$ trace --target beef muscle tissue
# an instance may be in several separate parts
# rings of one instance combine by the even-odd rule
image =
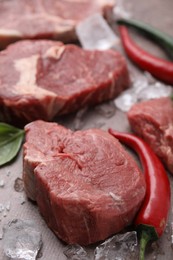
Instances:
[[[100,102],[111,99],[118,95],[122,90],[128,87],[129,83],[129,78],[125,60],[120,54],[112,50],[102,51],[87,51],[75,45],[65,45],[62,43],[49,40],[28,40],[13,43],[5,50],[0,52],[0,120],[15,124],[19,122],[24,124],[38,119],[42,119],[46,121],[50,121],[57,115],[70,113],[77,110],[82,107],[100,103]]]
[[[115,0],[70,0],[0,0],[0,47],[3,48],[8,44],[17,40],[26,39],[53,39],[60,40],[64,42],[70,42],[76,40],[75,29],[76,25],[81,21],[89,16],[94,14],[98,12],[102,14],[107,18],[111,15]]]
[[[91,129],[74,132],[62,126],[55,123],[50,123],[39,120],[26,125],[25,129],[26,133],[26,140],[24,146],[24,163],[23,176],[25,188],[28,197],[37,202],[40,211],[48,225],[60,239],[70,244],[77,243],[83,245],[87,245],[104,239],[113,234],[118,232],[131,223],[140,206],[145,195],[145,184],[144,177],[133,158],[127,153],[119,141],[103,130],[95,129]]]
[[[173,174],[173,101],[168,97],[164,97],[162,98],[154,99],[138,103],[132,106],[128,113],[129,122],[133,131],[143,138],[147,142],[149,143],[154,152],[158,155],[169,171]]]

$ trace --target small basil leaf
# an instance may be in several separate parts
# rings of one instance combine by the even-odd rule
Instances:
[[[0,123],[0,166],[1,166],[10,161],[16,156],[20,149],[24,136],[24,130],[19,129],[9,125],[8,124]]]
[[[11,133],[15,133],[23,130],[17,128],[5,123],[0,123],[0,135],[3,134]]]

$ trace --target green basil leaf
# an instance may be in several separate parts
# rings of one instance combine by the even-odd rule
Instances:
[[[22,130],[4,123],[0,123],[0,167],[8,162],[9,162],[16,156],[20,149],[24,136],[24,130]]]
[[[22,130],[17,128],[5,123],[0,123],[0,134],[14,133],[20,131],[24,131]]]

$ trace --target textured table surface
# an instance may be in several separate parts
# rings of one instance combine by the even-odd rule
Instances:
[[[14,183],[17,177],[22,178],[22,151],[13,163],[4,167],[0,168],[0,182],[2,179],[5,183],[5,187],[0,188],[0,203],[5,205],[10,202],[10,210],[5,217],[1,212],[0,215],[0,234],[4,224],[11,220],[16,218],[25,219],[31,219],[35,221],[42,232],[43,244],[41,251],[40,259],[45,260],[65,260],[66,258],[63,253],[64,246],[48,228],[38,211],[37,206],[26,199],[24,191],[22,192],[16,192],[14,188]],[[133,17],[147,22],[163,30],[173,36],[173,15],[172,17],[173,4],[173,0],[147,0],[143,1],[133,0],[125,1],[124,5],[128,11],[132,13]],[[106,130],[111,127],[121,131],[130,131],[130,129],[125,114],[117,109],[114,115],[110,118],[105,117],[98,112],[98,110],[93,108],[85,114],[81,128],[99,127]],[[173,250],[171,247],[171,223],[173,223],[172,210],[171,208],[169,223],[165,233],[161,239],[155,244],[155,248],[150,248],[147,253],[146,259],[156,259],[161,260],[165,259],[169,260],[173,259]],[[74,125],[75,115],[72,115],[58,121],[69,127],[73,128]],[[141,39],[140,40],[145,46],[151,48],[156,53],[162,56],[164,54],[156,47]],[[7,259],[3,253],[3,240],[0,240],[0,260]],[[173,190],[173,177],[169,175],[172,188]],[[130,62],[128,66],[133,66]]]

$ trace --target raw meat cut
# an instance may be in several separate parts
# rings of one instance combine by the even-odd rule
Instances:
[[[133,158],[128,154],[118,140],[113,137],[106,132],[98,129],[91,129],[73,132],[58,124],[45,122],[40,120],[30,123],[25,127],[26,135],[26,141],[24,145],[24,169],[23,176],[26,192],[29,197],[37,202],[40,211],[48,225],[60,239],[71,244],[77,243],[83,245],[87,245],[103,239],[121,230],[131,223],[136,213],[140,206],[145,194],[145,184],[144,177]]]
[[[0,47],[3,48],[8,44],[17,40],[26,39],[53,39],[60,40],[66,42],[70,42],[76,40],[75,28],[78,23],[89,16],[94,14],[98,12],[102,14],[106,17],[110,16],[113,5],[114,7],[115,0],[47,0],[0,0]]]
[[[171,173],[173,173],[173,101],[168,96],[163,98],[153,99],[148,101],[144,101],[136,104],[132,106],[128,113],[128,117],[132,130],[140,136],[147,142],[148,142],[153,150],[163,162]]]
[[[65,45],[62,43],[49,40],[27,40],[13,43],[5,50],[0,52],[0,120],[15,124],[23,122],[23,124],[38,119],[42,119],[48,121],[53,119],[57,115],[70,113],[82,107],[99,103],[105,100],[111,99],[118,95],[122,90],[128,87],[129,83],[128,73],[125,60],[120,54],[112,50],[102,51],[86,51],[75,45]]]

